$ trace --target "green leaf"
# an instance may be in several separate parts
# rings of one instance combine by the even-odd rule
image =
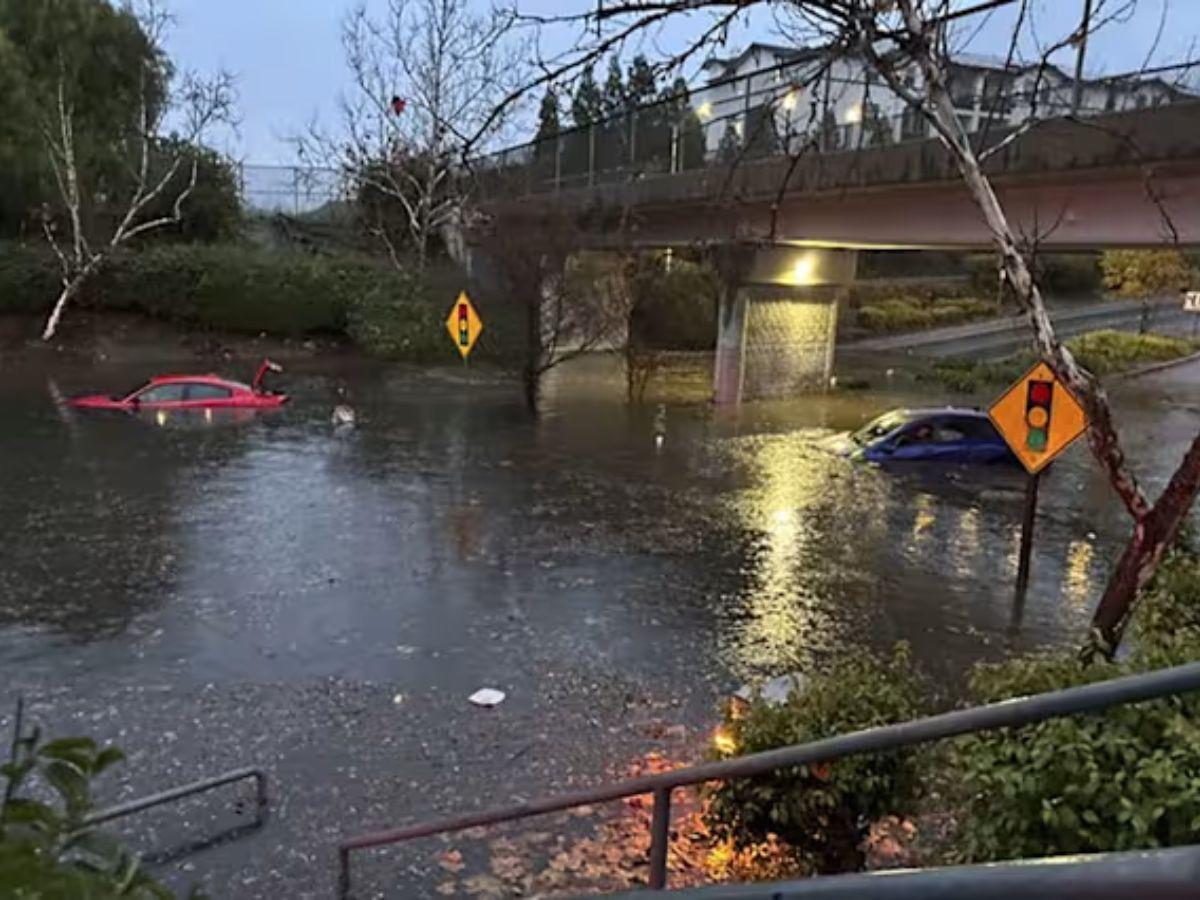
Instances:
[[[0,819],[6,824],[16,824],[36,826],[43,831],[57,831],[61,826],[62,820],[58,813],[48,805],[32,800],[24,798],[14,798],[4,805]]]
[[[126,759],[126,754],[119,748],[114,746],[110,746],[103,749],[97,756],[93,768],[94,774],[99,775],[111,766]]]
[[[59,794],[67,808],[69,813],[77,815],[89,809],[91,804],[90,785],[87,776],[74,764],[62,759],[54,759],[44,767],[43,772],[46,779]]]

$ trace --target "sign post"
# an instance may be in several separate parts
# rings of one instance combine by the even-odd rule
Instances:
[[[1200,325],[1200,291],[1183,291],[1183,310],[1193,314],[1192,323],[1191,336],[1195,337],[1197,333],[1197,326]]]
[[[465,364],[483,330],[483,323],[466,293],[462,291],[450,311],[446,321],[446,327]]]
[[[1023,603],[1028,586],[1040,475],[1044,468],[1087,429],[1087,416],[1074,396],[1044,362],[1038,362],[988,409],[991,420],[1028,473],[1015,594],[1017,608]]]

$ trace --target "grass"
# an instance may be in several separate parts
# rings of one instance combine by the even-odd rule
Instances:
[[[997,313],[997,304],[970,297],[945,298],[935,299],[908,295],[868,303],[860,307],[857,316],[857,324],[866,331],[876,334],[885,334],[934,328],[994,317]]]
[[[1165,362],[1184,357],[1200,350],[1200,341],[1154,334],[1138,334],[1105,330],[1087,333],[1068,339],[1066,344],[1080,364],[1097,376],[1116,374],[1157,362]],[[939,361],[930,371],[919,376],[923,380],[934,381],[952,392],[975,393],[986,388],[1001,387],[1016,380],[1032,365],[1034,358],[1029,353],[992,362],[961,359]]]

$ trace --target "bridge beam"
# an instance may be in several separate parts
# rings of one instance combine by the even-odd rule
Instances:
[[[719,404],[735,404],[745,400],[777,397],[826,388],[832,374],[838,302],[855,277],[857,251],[782,247],[757,248],[730,246],[715,250],[717,268],[722,281],[714,374],[714,401]]]

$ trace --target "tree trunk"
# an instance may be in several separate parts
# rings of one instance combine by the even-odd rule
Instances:
[[[527,408],[535,418],[539,412],[540,390],[541,378],[544,372],[544,352],[541,323],[542,309],[542,297],[539,286],[525,304],[525,358],[522,372],[524,395]]]
[[[1135,525],[1135,529],[1107,585],[1093,618],[1091,641],[1083,650],[1087,658],[1097,652],[1109,657],[1115,653],[1130,619],[1139,593],[1149,582],[1158,564],[1175,539],[1200,490],[1200,435],[1197,435],[1183,460],[1154,506],[1146,516]]]
[[[47,342],[53,339],[57,331],[62,316],[68,303],[77,295],[89,271],[85,270],[70,280],[62,289],[45,324],[41,337],[42,341]]]

